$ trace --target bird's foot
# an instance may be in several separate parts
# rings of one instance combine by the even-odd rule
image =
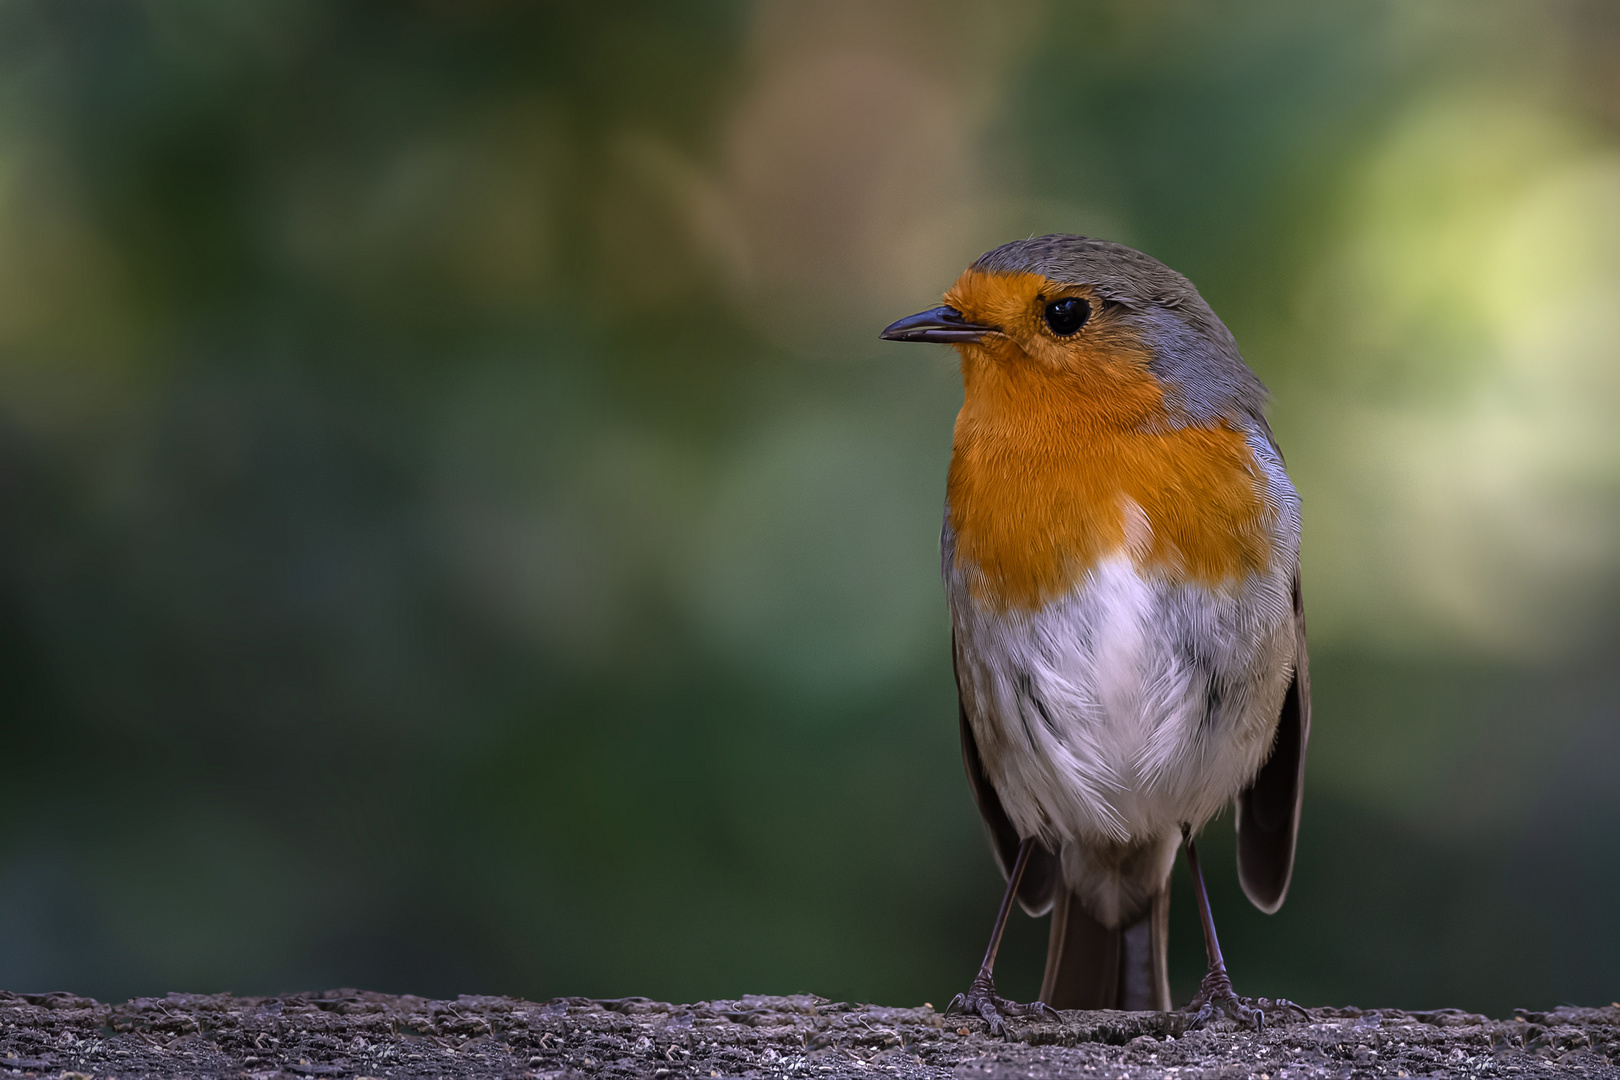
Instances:
[[[1001,997],[995,991],[991,975],[986,971],[980,971],[967,992],[957,994],[946,1008],[947,1016],[958,1011],[979,1016],[986,1022],[992,1035],[1006,1037],[1007,1033],[1004,1021],[1011,1018],[1035,1015],[1049,1015],[1055,1018],[1058,1014],[1051,1006],[1039,1001],[1024,1005]]]
[[[1310,1015],[1301,1007],[1287,999],[1247,998],[1237,996],[1226,971],[1217,967],[1206,975],[1197,994],[1181,1011],[1189,1017],[1188,1030],[1197,1030],[1223,1014],[1244,1026],[1259,1030],[1263,1029],[1269,1013],[1274,1017],[1279,1013],[1289,1010],[1308,1020]]]

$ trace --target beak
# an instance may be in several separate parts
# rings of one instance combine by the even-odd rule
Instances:
[[[901,319],[884,329],[880,335],[880,339],[897,341],[951,343],[978,343],[987,334],[998,332],[995,328],[968,322],[958,310],[948,306],[942,306]]]

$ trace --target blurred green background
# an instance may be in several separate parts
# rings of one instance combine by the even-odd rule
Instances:
[[[1138,245],[1195,280],[1274,392],[1273,423],[1304,498],[1316,716],[1298,871],[1284,912],[1261,917],[1236,888],[1228,819],[1208,830],[1215,910],[1240,990],[1318,1003],[1507,1009],[1620,998],[1620,670],[1620,74],[1620,9],[1602,0],[999,4],[802,0],[578,3],[4,0],[0,14],[0,986],[98,995],[358,986],[389,991],[699,998],[775,992],[940,1005],[972,975],[1001,888],[961,774],[936,537],[958,384],[951,352],[878,343],[880,326],[930,304],[980,251],[1031,232],[1078,231]],[[1014,997],[1036,992],[1045,925],[1016,916],[999,975]],[[1203,966],[1185,880],[1173,911],[1175,992],[1188,997]]]

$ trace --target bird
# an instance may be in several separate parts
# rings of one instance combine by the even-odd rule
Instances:
[[[1300,573],[1301,505],[1265,416],[1269,393],[1240,355],[1235,339],[1188,279],[1148,255],[1120,244],[1079,235],[1051,234],[1003,244],[978,258],[943,296],[944,304],[894,322],[879,335],[890,341],[950,343],[959,352],[964,400],[955,422],[941,541],[942,570],[950,615],[963,763],[1007,888],[978,974],[950,1008],[981,1016],[997,1035],[1007,1019],[1081,1007],[1170,1011],[1167,961],[1170,878],[1179,849],[1187,853],[1209,969],[1187,1010],[1196,1026],[1222,1016],[1256,1028],[1292,1001],[1237,996],[1219,946],[1194,838],[1222,809],[1234,803],[1239,881],[1250,902],[1269,915],[1283,904],[1291,878],[1300,817],[1311,705]],[[993,987],[993,962],[1015,897],[1029,915],[1052,914],[1040,999],[1025,1005],[1002,998]]]

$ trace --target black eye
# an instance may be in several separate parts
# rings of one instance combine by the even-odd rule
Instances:
[[[1044,320],[1053,333],[1059,336],[1068,336],[1077,332],[1085,323],[1089,317],[1091,310],[1089,303],[1085,299],[1074,297],[1056,300],[1046,305],[1044,312]]]

